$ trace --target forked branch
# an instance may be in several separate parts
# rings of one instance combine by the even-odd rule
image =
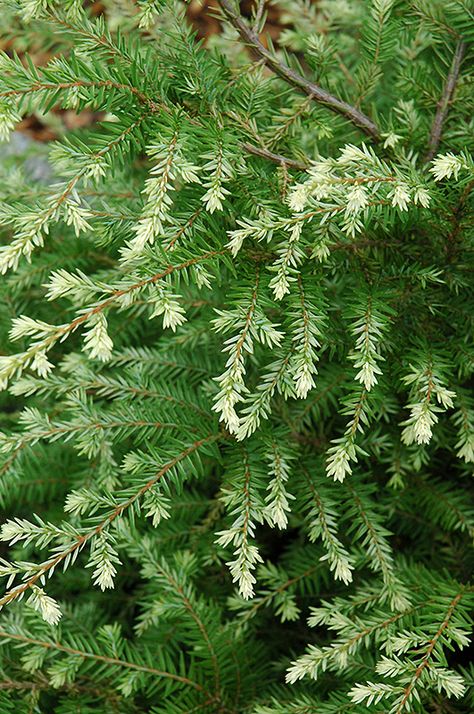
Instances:
[[[272,52],[266,49],[255,32],[245,23],[240,14],[234,7],[232,0],[218,0],[225,15],[238,32],[243,41],[254,51],[273,72],[293,86],[312,97],[317,102],[324,105],[332,111],[343,116],[355,125],[376,142],[381,139],[378,127],[370,118],[353,106],[333,95],[326,90],[310,81],[277,59]]]
[[[457,44],[450,71],[441,96],[437,105],[437,111],[432,125],[429,142],[428,151],[425,158],[426,163],[431,161],[437,152],[441,138],[444,125],[449,110],[449,106],[453,96],[459,76],[461,64],[465,53],[466,47],[465,43],[460,40]]]

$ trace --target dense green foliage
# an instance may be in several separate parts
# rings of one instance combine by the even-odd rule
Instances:
[[[0,171],[1,383],[0,489],[1,529],[0,712],[47,714],[99,713],[353,714],[472,713],[474,669],[469,667],[474,521],[471,481],[474,458],[472,222],[474,185],[473,3],[468,0],[275,0],[283,26],[276,48],[264,33],[266,3],[258,2],[245,19],[232,0],[220,0],[222,33],[199,43],[186,18],[186,4],[164,0],[109,0],[97,18],[78,0],[3,0],[1,28],[10,50],[0,55],[0,138],[5,140],[23,116],[40,115],[50,123],[61,109],[96,112],[94,125],[69,131],[48,147],[49,179],[35,179],[32,167],[42,151],[33,145],[17,159],[4,155]],[[52,59],[35,62],[38,50]]]

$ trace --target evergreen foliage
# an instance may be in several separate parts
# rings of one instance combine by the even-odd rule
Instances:
[[[1,526],[0,711],[44,714],[105,713],[317,714],[467,714],[474,709],[474,669],[469,664],[474,523],[471,480],[474,457],[472,224],[474,187],[473,110],[474,5],[468,0],[275,0],[284,28],[275,47],[264,32],[267,4],[259,0],[244,18],[235,0],[218,0],[222,32],[202,43],[188,24],[185,4],[171,0],[107,0],[98,18],[79,0],[1,0],[2,32],[12,50],[0,54],[0,138],[5,141],[22,117],[64,109],[98,113],[94,126],[69,131],[48,148],[52,179],[35,181],[29,166],[35,146],[18,161],[4,159],[0,170],[1,384],[0,488]],[[37,49],[50,51],[50,61],[35,64]]]

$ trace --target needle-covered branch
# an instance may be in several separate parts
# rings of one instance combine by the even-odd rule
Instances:
[[[310,96],[317,102],[334,112],[343,116],[376,142],[380,140],[380,132],[376,124],[367,116],[355,107],[340,99],[321,87],[302,76],[281,61],[263,45],[255,31],[247,25],[231,0],[218,0],[225,15],[238,32],[244,42],[272,71],[287,82]]]

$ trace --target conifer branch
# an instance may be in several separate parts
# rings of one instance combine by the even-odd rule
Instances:
[[[111,56],[118,57],[122,60],[128,63],[132,63],[135,59],[121,49],[112,39],[108,32],[95,32],[91,31],[91,25],[78,22],[73,22],[59,15],[55,9],[56,8],[46,7],[45,11],[53,22],[76,36],[87,39],[101,48],[105,48]]]
[[[360,497],[356,491],[352,486],[348,485],[347,487],[351,495],[367,533],[368,538],[372,544],[372,547],[375,567],[379,568],[382,574],[383,580],[387,583],[393,582],[393,563],[391,553],[382,535],[378,532],[365,508],[363,503]]]
[[[164,671],[145,665],[139,664],[121,659],[98,654],[93,652],[89,652],[64,645],[57,641],[39,640],[35,638],[20,634],[0,629],[0,636],[5,642],[10,640],[23,643],[34,646],[38,646],[46,649],[66,653],[87,660],[91,660],[128,669],[134,670],[162,678],[176,681],[191,687],[203,693],[207,696],[210,696],[203,686],[196,682],[184,676],[171,672]],[[213,697],[210,701],[215,701]]]
[[[444,619],[434,636],[432,637],[420,663],[416,669],[412,679],[406,688],[394,714],[403,714],[413,694],[413,691],[424,671],[430,664],[430,660],[439,640],[448,626],[457,606],[466,592],[466,588],[463,587],[461,591],[454,597],[450,603]]]
[[[42,581],[49,573],[54,571],[66,558],[69,562],[76,552],[80,552],[91,539],[100,534],[125,511],[152,488],[157,482],[178,464],[205,444],[218,440],[222,435],[212,435],[196,441],[167,463],[146,483],[134,494],[125,501],[121,503],[103,520],[96,527],[82,535],[78,535],[75,542],[69,547],[40,566],[35,574],[19,585],[13,588],[0,599],[0,609],[15,600],[22,597],[27,590],[35,586],[38,581]]]
[[[186,610],[196,624],[203,638],[205,644],[210,654],[214,671],[214,683],[216,696],[217,698],[220,688],[220,681],[221,677],[220,666],[217,654],[207,629],[202,619],[199,615],[190,598],[183,587],[178,583],[171,573],[161,569],[164,576],[169,582],[178,594],[183,603]]]
[[[376,618],[367,627],[358,618],[352,626],[352,622],[348,638],[341,637],[332,646],[319,648],[311,647],[308,653],[292,663],[287,672],[286,681],[290,683],[294,683],[309,673],[315,680],[319,669],[324,670],[329,668],[337,670],[339,662],[347,662],[349,656],[354,654],[363,643],[366,638],[375,633],[381,633],[396,622],[424,607],[426,602],[412,607],[406,608],[402,611],[384,619]],[[315,619],[317,624],[317,615]]]
[[[108,88],[126,91],[137,97],[140,102],[146,104],[151,112],[165,111],[169,111],[165,104],[155,102],[134,86],[130,84],[121,83],[110,80],[97,80],[93,81],[83,80],[75,80],[77,81],[53,83],[44,81],[37,81],[27,88],[21,89],[14,89],[0,92],[0,98],[4,98],[22,96],[44,91],[54,91],[78,88]]]
[[[0,98],[20,97],[46,91],[54,91],[83,88],[110,88],[129,92],[148,108],[151,113],[157,113],[161,112],[169,114],[170,110],[166,104],[155,100],[131,84],[127,84],[108,80],[98,80],[90,81],[82,79],[73,81],[55,83],[43,81],[37,81],[28,87],[8,90],[0,93]],[[278,164],[283,164],[298,170],[305,170],[309,164],[274,153],[267,149],[244,142],[241,147],[247,152]],[[138,125],[132,124],[130,131]],[[122,137],[113,144],[119,143]]]
[[[343,116],[359,128],[368,136],[377,143],[380,139],[380,133],[378,127],[371,119],[356,108],[303,77],[279,60],[269,51],[263,45],[253,30],[249,28],[233,5],[232,0],[218,0],[225,15],[238,32],[242,39],[273,72],[293,86],[313,97],[315,101],[325,106],[332,111]]]
[[[457,43],[450,70],[440,98],[438,102],[436,114],[431,129],[427,153],[425,157],[425,162],[427,163],[432,160],[437,153],[443,130],[444,124],[447,118],[449,109],[456,87],[458,80],[462,62],[466,51],[466,43],[460,39]]]
[[[44,354],[48,351],[59,341],[64,339],[79,327],[97,316],[101,316],[105,310],[112,306],[120,298],[145,286],[154,284],[177,271],[185,270],[194,265],[225,252],[226,251],[210,251],[200,256],[191,258],[176,266],[170,265],[165,269],[149,277],[143,279],[125,288],[114,291],[111,296],[100,302],[93,307],[84,311],[77,317],[69,323],[58,326],[48,330],[48,334],[42,339],[33,343],[27,351],[19,355],[20,362],[23,366],[29,363],[39,353]]]

